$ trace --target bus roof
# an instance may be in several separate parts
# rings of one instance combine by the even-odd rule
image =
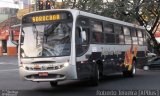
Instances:
[[[126,22],[111,18],[98,15],[86,12],[74,9],[52,9],[50,10],[44,10],[36,11],[26,14],[26,15],[34,13],[44,12],[55,11],[70,11],[72,13],[78,13],[76,14],[80,15],[93,18],[106,21],[118,24],[127,26],[132,27],[133,27],[141,29],[146,29],[142,26],[140,26],[136,24]]]
[[[114,23],[123,25],[137,28],[142,29],[146,29],[142,26],[140,26],[136,24],[126,22],[115,19],[111,18],[98,15],[86,12],[82,11],[80,11],[80,15],[81,15],[93,18],[102,20],[107,21]]]

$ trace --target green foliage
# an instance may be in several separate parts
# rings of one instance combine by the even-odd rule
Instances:
[[[68,0],[64,0],[66,9],[67,8],[78,9],[80,10],[89,12],[101,15],[124,21],[136,24],[138,24],[147,28],[147,26],[151,26],[151,29],[147,30],[148,34],[150,35],[150,39],[149,41],[153,42],[153,47],[157,50],[156,53],[157,51],[160,55],[160,45],[156,40],[154,36],[155,32],[157,27],[156,27],[159,22],[160,18],[160,0],[113,0],[113,2],[109,2],[109,0],[105,0],[107,2],[104,2],[104,0]]]
[[[66,8],[77,9],[84,11],[93,13],[98,14],[100,14],[102,12],[103,8],[103,0],[65,0],[64,3],[64,5]]]
[[[133,9],[131,8],[133,7],[132,4],[129,3],[129,0],[116,0],[113,2],[108,2],[105,4],[105,8],[102,13],[101,15],[113,18],[120,20],[129,22],[133,22],[136,21],[134,17],[133,19],[133,15],[130,13]]]

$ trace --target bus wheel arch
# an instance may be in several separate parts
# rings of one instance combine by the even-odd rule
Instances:
[[[128,77],[134,77],[136,74],[136,64],[137,62],[136,57],[133,57],[132,66],[131,70],[127,70],[123,71],[123,76]]]

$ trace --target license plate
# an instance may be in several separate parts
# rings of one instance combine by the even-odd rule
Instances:
[[[38,73],[40,77],[47,77],[48,76],[48,72],[40,72]]]

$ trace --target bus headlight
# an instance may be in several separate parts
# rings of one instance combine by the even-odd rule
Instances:
[[[65,67],[69,66],[69,62],[65,62],[64,64],[64,68]]]

